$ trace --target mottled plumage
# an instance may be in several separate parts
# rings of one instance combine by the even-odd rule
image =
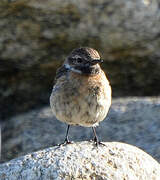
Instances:
[[[72,51],[65,61],[63,65],[57,71],[55,82],[52,93],[50,99],[51,108],[53,112],[57,119],[70,125],[78,125],[88,127],[93,127],[97,126],[100,121],[104,120],[108,112],[109,108],[111,104],[111,89],[108,81],[103,71],[98,64],[102,62],[97,51],[91,48],[79,48]]]

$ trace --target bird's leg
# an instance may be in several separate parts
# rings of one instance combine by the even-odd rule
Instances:
[[[66,135],[64,143],[66,143],[66,144],[70,143],[68,136],[70,125],[68,125]]]
[[[71,142],[69,140],[68,136],[70,125],[68,125],[66,133],[66,137],[65,138],[64,143],[59,144],[59,146],[67,144],[71,144]]]
[[[95,127],[92,127],[93,133],[94,133],[94,137],[93,141],[96,143],[98,143],[99,139],[98,141],[98,137],[96,133]]]
[[[95,142],[96,146],[101,145],[106,145],[100,142],[96,133],[96,131],[95,127],[92,127],[93,133],[94,133],[94,137],[93,141]]]

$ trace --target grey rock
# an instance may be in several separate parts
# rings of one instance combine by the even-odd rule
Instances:
[[[127,0],[101,0],[97,1],[93,0],[70,0],[66,1],[58,0],[52,0],[40,1],[32,0],[28,1],[24,0],[4,0],[0,2],[0,87],[0,96],[1,100],[0,109],[1,113],[0,118],[3,119],[7,116],[21,112],[34,107],[40,106],[47,102],[53,81],[56,69],[62,62],[70,51],[77,46],[90,46],[97,49],[104,59],[104,69],[107,73],[111,82],[114,91],[114,96],[125,95],[159,95],[160,88],[157,84],[160,73],[159,69],[160,65],[159,57],[160,39],[159,33],[160,25],[160,21],[159,0]]]
[[[133,180],[160,180],[160,165],[153,158],[143,151],[133,146],[127,144],[115,142],[105,143],[105,147],[104,145],[97,147],[92,143],[86,142],[81,142],[79,143],[75,143],[62,146],[57,146],[46,149],[33,153],[21,157],[0,165],[0,179],[3,180],[9,179],[16,180],[37,180],[42,179],[47,180],[53,179],[57,180],[82,179],[88,180],[92,179],[99,180],[97,179],[106,180],[108,179],[113,180],[124,179]]]
[[[100,125],[97,129],[97,133],[101,141],[116,141],[123,142],[134,145],[141,148],[151,155],[160,162],[160,97],[144,98],[130,97],[128,98],[119,98],[113,99],[111,108],[107,117]],[[59,121],[54,118],[52,113],[50,107],[46,107],[38,110],[34,110],[24,114],[15,117],[10,119],[3,127],[2,136],[3,141],[2,146],[2,162],[16,157],[22,155],[61,143],[64,141],[67,125]],[[69,137],[71,141],[76,141],[89,140],[93,139],[93,134],[91,128],[88,128],[76,126],[71,128],[69,133]]]

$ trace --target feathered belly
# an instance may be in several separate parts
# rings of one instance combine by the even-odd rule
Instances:
[[[96,86],[83,91],[82,89],[77,90],[69,89],[65,89],[55,93],[54,91],[52,94],[50,100],[52,110],[58,120],[65,122],[72,125],[77,125],[90,127],[91,126],[95,126],[106,117],[107,114],[111,103],[111,90],[109,84],[105,89],[101,89]]]

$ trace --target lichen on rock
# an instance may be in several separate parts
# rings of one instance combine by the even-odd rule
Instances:
[[[80,142],[66,145],[51,147],[47,149],[41,150],[37,152],[29,154],[0,165],[0,179],[21,179],[25,180],[52,179],[58,180],[79,179],[83,179],[89,180],[93,179],[98,180],[98,179],[105,180],[109,179],[110,180],[126,179],[130,180],[134,179],[135,180],[158,180],[160,173],[160,165],[150,156],[141,150],[136,147],[127,144],[115,142],[105,143],[105,147],[104,145],[95,146],[95,144],[91,142]]]

